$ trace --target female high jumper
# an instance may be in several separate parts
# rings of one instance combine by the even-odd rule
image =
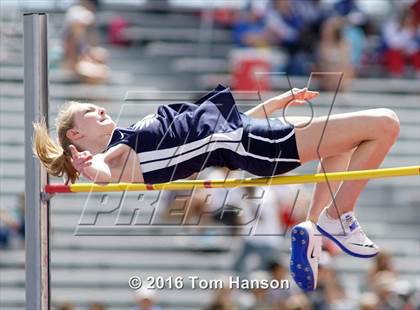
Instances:
[[[95,105],[70,102],[62,107],[56,121],[58,144],[51,138],[44,122],[35,122],[34,151],[50,174],[57,176],[67,175],[67,181],[74,183],[81,175],[95,182],[131,182],[160,183],[185,178],[210,166],[223,166],[233,170],[242,169],[255,175],[269,177],[285,173],[308,162],[322,159],[317,171],[326,172],[377,169],[382,162],[399,135],[399,120],[392,110],[384,108],[310,118],[304,117],[269,118],[273,112],[291,105],[301,105],[317,96],[318,92],[295,88],[281,95],[273,97],[244,113],[239,112],[229,88],[220,85],[194,103],[185,102],[159,106],[157,112],[126,128],[117,127],[104,108]],[[321,251],[321,235],[328,237],[346,253],[358,257],[371,257],[378,254],[380,248],[368,238],[359,225],[353,212],[357,200],[368,180],[316,183],[306,221],[292,228],[292,249],[290,265],[291,274],[298,286],[305,290],[315,290],[317,281],[318,262]]]

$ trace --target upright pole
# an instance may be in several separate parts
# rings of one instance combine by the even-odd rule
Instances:
[[[48,184],[48,177],[45,169],[40,167],[38,160],[34,157],[32,149],[33,125],[34,121],[44,117],[48,125],[48,70],[47,47],[47,14],[24,14],[23,18],[24,22],[24,98],[25,106],[24,110],[25,130],[25,223],[26,273],[26,309],[34,310],[43,309],[49,309],[49,227],[49,202],[41,194],[45,185]]]

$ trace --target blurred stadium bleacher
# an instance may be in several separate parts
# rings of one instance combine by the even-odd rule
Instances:
[[[112,71],[109,81],[102,85],[82,85],[69,73],[61,69],[56,59],[52,60],[50,72],[50,120],[52,124],[59,106],[66,100],[72,99],[102,104],[121,126],[127,125],[153,111],[161,101],[124,102],[126,91],[147,91],[200,90],[205,91],[215,85],[213,81],[230,82],[229,53],[234,47],[231,30],[213,23],[210,35],[200,12],[208,5],[209,1],[157,1],[158,5],[150,1],[125,1],[117,5],[105,0],[97,13],[97,21],[102,30],[102,44],[110,53],[108,64]],[[233,261],[242,241],[239,237],[219,237],[214,244],[206,246],[200,237],[172,236],[76,236],[74,233],[88,196],[78,195],[53,197],[51,205],[51,296],[53,306],[68,300],[79,309],[86,309],[92,301],[102,302],[110,309],[130,309],[134,304],[134,295],[127,285],[129,276],[186,276],[194,274],[206,279],[230,274]],[[45,1],[1,1],[0,10],[0,207],[16,204],[16,198],[24,189],[24,156],[22,11],[49,11],[50,57],[54,58],[54,52],[60,40],[63,16],[70,1],[50,1],[55,4],[45,6]],[[418,177],[372,180],[359,200],[358,215],[366,230],[379,245],[391,253],[400,279],[407,280],[415,289],[420,290],[420,182]],[[420,152],[420,83],[418,79],[387,79],[380,77],[354,78],[348,92],[337,95],[332,112],[337,113],[379,107],[392,108],[401,120],[401,133],[398,141],[381,167],[418,165]],[[25,304],[24,248],[13,247],[8,249],[0,249],[0,309],[23,309]],[[158,291],[155,298],[162,309],[203,309],[212,299],[213,291],[186,289]],[[357,298],[364,287],[370,262],[341,255],[334,259],[334,265],[345,288]],[[135,43],[128,46],[118,47],[107,43],[105,31],[108,20],[118,13],[132,23],[124,35]],[[315,116],[328,113],[334,93],[323,92],[313,103]],[[263,94],[267,96],[287,90],[287,81],[283,75],[273,78],[273,90]],[[283,258],[286,262],[289,251],[288,236],[278,236]],[[306,86],[308,77],[290,77],[294,87]],[[315,163],[298,169],[297,173],[311,173],[315,171]],[[292,109],[292,114],[311,115],[308,107]],[[137,195],[127,195],[125,203],[135,204],[138,200]],[[239,108],[243,110],[258,102],[241,102]],[[109,203],[115,203],[121,196],[109,194]],[[154,201],[157,194],[148,194],[144,201]],[[233,1],[214,1],[221,7]],[[89,203],[98,203],[100,197],[92,196]],[[239,9],[242,1],[237,1],[232,9]]]

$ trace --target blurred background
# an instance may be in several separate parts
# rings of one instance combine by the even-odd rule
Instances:
[[[287,115],[319,115],[382,107],[394,109],[401,120],[401,136],[382,167],[418,165],[420,150],[420,1],[362,0],[94,0],[39,0],[23,1],[2,0],[0,7],[0,309],[23,309],[25,305],[24,202],[23,37],[22,12],[48,12],[49,60],[50,125],[54,120],[59,106],[67,100],[90,102],[104,106],[120,126],[126,126],[155,111],[158,105],[176,101],[190,101],[221,83],[231,86],[236,91],[255,91],[248,96],[238,93],[237,103],[243,112],[265,99],[294,87],[308,87],[321,93],[310,105],[288,109]],[[418,177],[371,180],[359,200],[356,212],[365,230],[383,250],[377,258],[362,260],[345,255],[331,243],[324,241],[317,291],[304,294],[292,282],[289,290],[260,289],[238,290],[192,290],[188,284],[181,290],[133,290],[128,287],[129,276],[198,276],[203,279],[223,279],[234,274],[251,279],[288,279],[289,228],[305,218],[313,185],[208,190],[204,191],[86,195],[56,196],[51,201],[51,299],[53,309],[129,309],[133,310],[162,309],[420,309],[420,186]],[[79,236],[74,234],[81,214],[90,219],[105,209],[98,217],[96,227],[120,225],[117,236]],[[248,177],[243,172],[208,169],[194,178]],[[146,224],[153,214],[153,222],[167,227],[147,225],[140,232],[145,236],[131,236],[136,225]],[[297,169],[295,173],[314,173],[317,166],[313,163]],[[123,201],[124,208],[113,212]],[[249,235],[249,227],[254,227],[254,235]],[[173,91],[184,91],[181,97]],[[261,215],[256,226],[255,215]]]

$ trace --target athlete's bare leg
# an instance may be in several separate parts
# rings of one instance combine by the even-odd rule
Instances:
[[[325,206],[329,206],[333,202],[333,198],[342,183],[341,181],[336,181],[332,182],[324,183],[319,183],[315,184],[313,192],[310,206],[309,211],[307,216],[307,220],[311,220],[312,222],[316,223],[322,210],[321,208],[317,208],[316,205]],[[355,149],[338,155],[323,158],[318,166],[317,171],[319,173],[334,172],[347,171],[351,157]]]
[[[314,207],[314,204],[326,206],[332,203],[333,198],[342,181],[335,181],[334,182],[324,183],[318,183],[314,186],[309,211],[307,215],[307,220],[310,220],[316,224],[318,217],[319,219],[320,212],[319,208]],[[318,173],[331,172],[347,171],[350,160],[353,153],[356,148],[352,149],[352,150],[333,156],[322,158],[318,166],[317,171]],[[295,125],[302,124],[309,124],[311,119],[310,117],[296,116],[286,117],[287,121]],[[283,122],[285,119],[282,118]]]
[[[318,160],[321,156],[326,164],[326,168],[334,170],[342,170],[347,165],[349,170],[355,170],[374,169],[379,167],[389,150],[396,140],[399,133],[399,121],[394,112],[388,109],[374,109],[364,111],[331,115],[327,121],[327,116],[314,118],[309,125],[298,129],[299,126],[306,123],[306,121],[296,122],[296,136],[298,151],[302,164],[314,160]],[[368,180],[344,181],[340,187],[340,182],[333,183],[332,192],[339,187],[335,199],[336,204],[339,209],[340,214],[354,209],[356,201],[366,184]],[[320,213],[325,206],[329,206],[329,215],[337,219],[339,215],[332,207],[330,190],[327,184],[316,184],[314,192],[309,217],[315,223]]]

